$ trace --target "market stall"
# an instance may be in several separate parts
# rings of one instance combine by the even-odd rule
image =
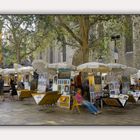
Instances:
[[[108,105],[120,107],[124,107],[125,106],[128,99],[128,95],[122,93],[125,92],[126,88],[126,84],[123,84],[122,77],[122,75],[123,71],[128,67],[126,66],[121,64],[115,63],[110,63],[106,65],[109,67],[110,71],[107,76],[107,81],[109,92],[108,90],[109,94],[109,97],[103,99],[104,103]]]
[[[71,77],[71,71],[75,70],[76,68],[76,67],[70,64],[63,62],[65,63],[58,63],[48,64],[48,68],[51,72],[51,70],[56,72],[56,74],[53,78],[53,86],[52,90],[55,91],[60,91],[58,92],[62,95],[61,96],[58,101],[58,105],[61,107],[70,109],[71,96],[70,93]]]
[[[100,99],[101,103],[101,108],[103,107],[102,100],[103,93],[102,90],[102,73],[105,73],[109,71],[108,67],[105,64],[97,62],[90,62],[82,64],[77,67],[77,70],[83,72],[87,72],[88,74],[89,85],[90,95],[90,102],[94,102],[93,103],[98,99]]]
[[[14,68],[8,68],[10,69],[7,68],[2,70],[2,74],[4,79],[4,91],[9,92],[10,90],[9,79],[10,81],[10,75],[13,74],[15,75],[16,72]]]
[[[25,67],[22,67],[18,68],[17,72],[18,70],[18,82],[17,80],[18,85],[17,87],[18,91],[17,89],[18,98],[21,100],[25,98],[27,98],[32,97],[31,93],[35,92],[31,90],[30,86],[30,82],[32,79],[32,75],[34,70],[33,67],[29,66]],[[21,86],[19,85],[23,85],[23,87]]]
[[[135,68],[131,67],[127,67],[127,68],[124,73],[126,76],[130,78],[130,85],[131,85],[129,89],[128,87],[127,94],[129,97],[128,102],[137,103],[139,99],[140,95],[140,91],[136,88],[135,87],[137,86],[137,82],[135,84],[135,80],[136,81],[138,80],[136,76],[136,73],[139,71]],[[133,80],[134,78],[134,81]]]

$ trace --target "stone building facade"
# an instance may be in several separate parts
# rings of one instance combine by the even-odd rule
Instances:
[[[129,37],[124,33],[125,34],[120,35],[120,39],[116,41],[116,46],[118,53],[118,58],[117,63],[125,64],[126,65],[132,67],[136,67],[134,68],[140,69],[140,16],[139,16],[131,15],[133,16],[128,16],[128,25],[129,23],[128,29],[131,34]],[[71,63],[71,64],[79,58],[80,59],[80,53],[78,53],[77,49],[74,49],[66,44],[65,49],[59,42],[55,41],[50,45],[52,46],[47,47],[43,50],[42,50],[37,54],[35,59],[42,59],[47,62],[50,63],[64,62]],[[115,63],[114,55],[114,51],[115,43],[113,40],[110,40],[109,45],[108,43],[109,51],[107,56],[102,59],[104,59],[103,62],[106,63]],[[98,61],[97,58],[97,53],[95,50],[93,53],[91,48],[89,55],[89,61]],[[74,60],[75,55],[78,56],[79,54],[79,57],[76,57]]]
[[[124,34],[124,35],[119,38],[121,39],[117,41],[120,43],[117,44],[118,54],[119,55],[118,60],[117,62],[123,64],[128,65],[126,66],[134,67],[138,69],[140,69],[140,16],[131,16],[131,21],[130,23],[129,21],[130,25],[128,30],[133,34],[129,37],[126,37],[128,36]],[[110,62],[113,62],[114,60],[113,51],[114,47],[114,43],[112,40],[109,44],[110,48],[110,55],[111,57]]]
[[[75,54],[76,49],[74,49],[67,45],[65,46],[60,46],[62,45],[58,43],[60,42],[54,41],[53,44],[54,45],[46,46],[47,47],[41,50],[35,55],[35,59],[39,59],[43,60],[48,63],[53,63],[66,62],[70,64],[72,64],[73,58],[74,52]]]

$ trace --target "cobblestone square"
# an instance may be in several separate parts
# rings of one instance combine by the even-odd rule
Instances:
[[[54,125],[78,125],[82,126],[87,125],[92,126],[99,125],[114,125],[118,126],[123,125],[140,125],[140,103],[134,104],[127,103],[126,107],[124,108],[113,107],[105,106],[102,111],[102,114],[97,115],[93,115],[88,112],[85,108],[81,108],[81,113],[79,114],[66,109],[59,108],[57,107],[54,112],[50,112],[46,110],[41,110],[42,107],[36,105],[32,97],[31,99],[26,99],[23,101],[11,101],[7,98],[5,102],[0,102],[0,125],[39,125],[43,126]]]

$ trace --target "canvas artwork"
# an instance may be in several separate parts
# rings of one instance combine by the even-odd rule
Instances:
[[[90,125],[94,126],[97,125],[113,125],[117,126],[128,125],[140,125],[140,41],[140,15],[123,15],[88,14],[84,15],[80,14],[74,15],[70,14],[60,15],[34,14],[18,15],[7,14],[3,15],[0,15],[0,118],[0,125],[41,125],[45,126],[54,125],[60,126],[71,125],[77,126]]]

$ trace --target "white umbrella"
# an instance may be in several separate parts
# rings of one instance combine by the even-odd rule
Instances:
[[[26,66],[28,67],[22,67],[18,69],[18,72],[22,73],[26,73],[34,71],[34,68],[30,66]]]
[[[73,65],[65,62],[60,62],[62,63],[56,63],[48,64],[47,68],[48,67],[50,69],[52,69],[57,70],[63,68],[61,69],[66,69],[75,70],[76,68],[77,67]]]
[[[9,74],[15,74],[16,72],[17,71],[13,68],[7,68],[3,70],[3,74],[6,74],[4,75]]]
[[[95,72],[93,71],[98,72],[105,73],[109,71],[109,69],[106,64],[97,62],[87,62],[89,63],[85,63],[78,66],[77,69],[78,71],[89,72]]]
[[[47,72],[47,69],[45,68],[47,64],[45,61],[38,59],[36,61],[35,59],[32,63],[33,68],[37,70],[38,73],[42,73]]]
[[[127,67],[127,66],[122,64],[116,63],[111,63],[107,64],[107,65],[111,71],[115,72],[119,71],[117,72],[125,70]]]
[[[96,72],[105,73],[109,71],[109,69],[106,64],[97,62],[90,62],[82,64],[77,67],[77,70],[83,72]],[[101,109],[103,107],[103,103],[101,99]],[[102,88],[102,84],[101,82],[101,86]]]
[[[135,68],[131,67],[127,67],[124,72],[124,75],[132,75],[137,73],[139,71]]]
[[[3,70],[4,69],[0,68],[0,74],[3,74]]]

